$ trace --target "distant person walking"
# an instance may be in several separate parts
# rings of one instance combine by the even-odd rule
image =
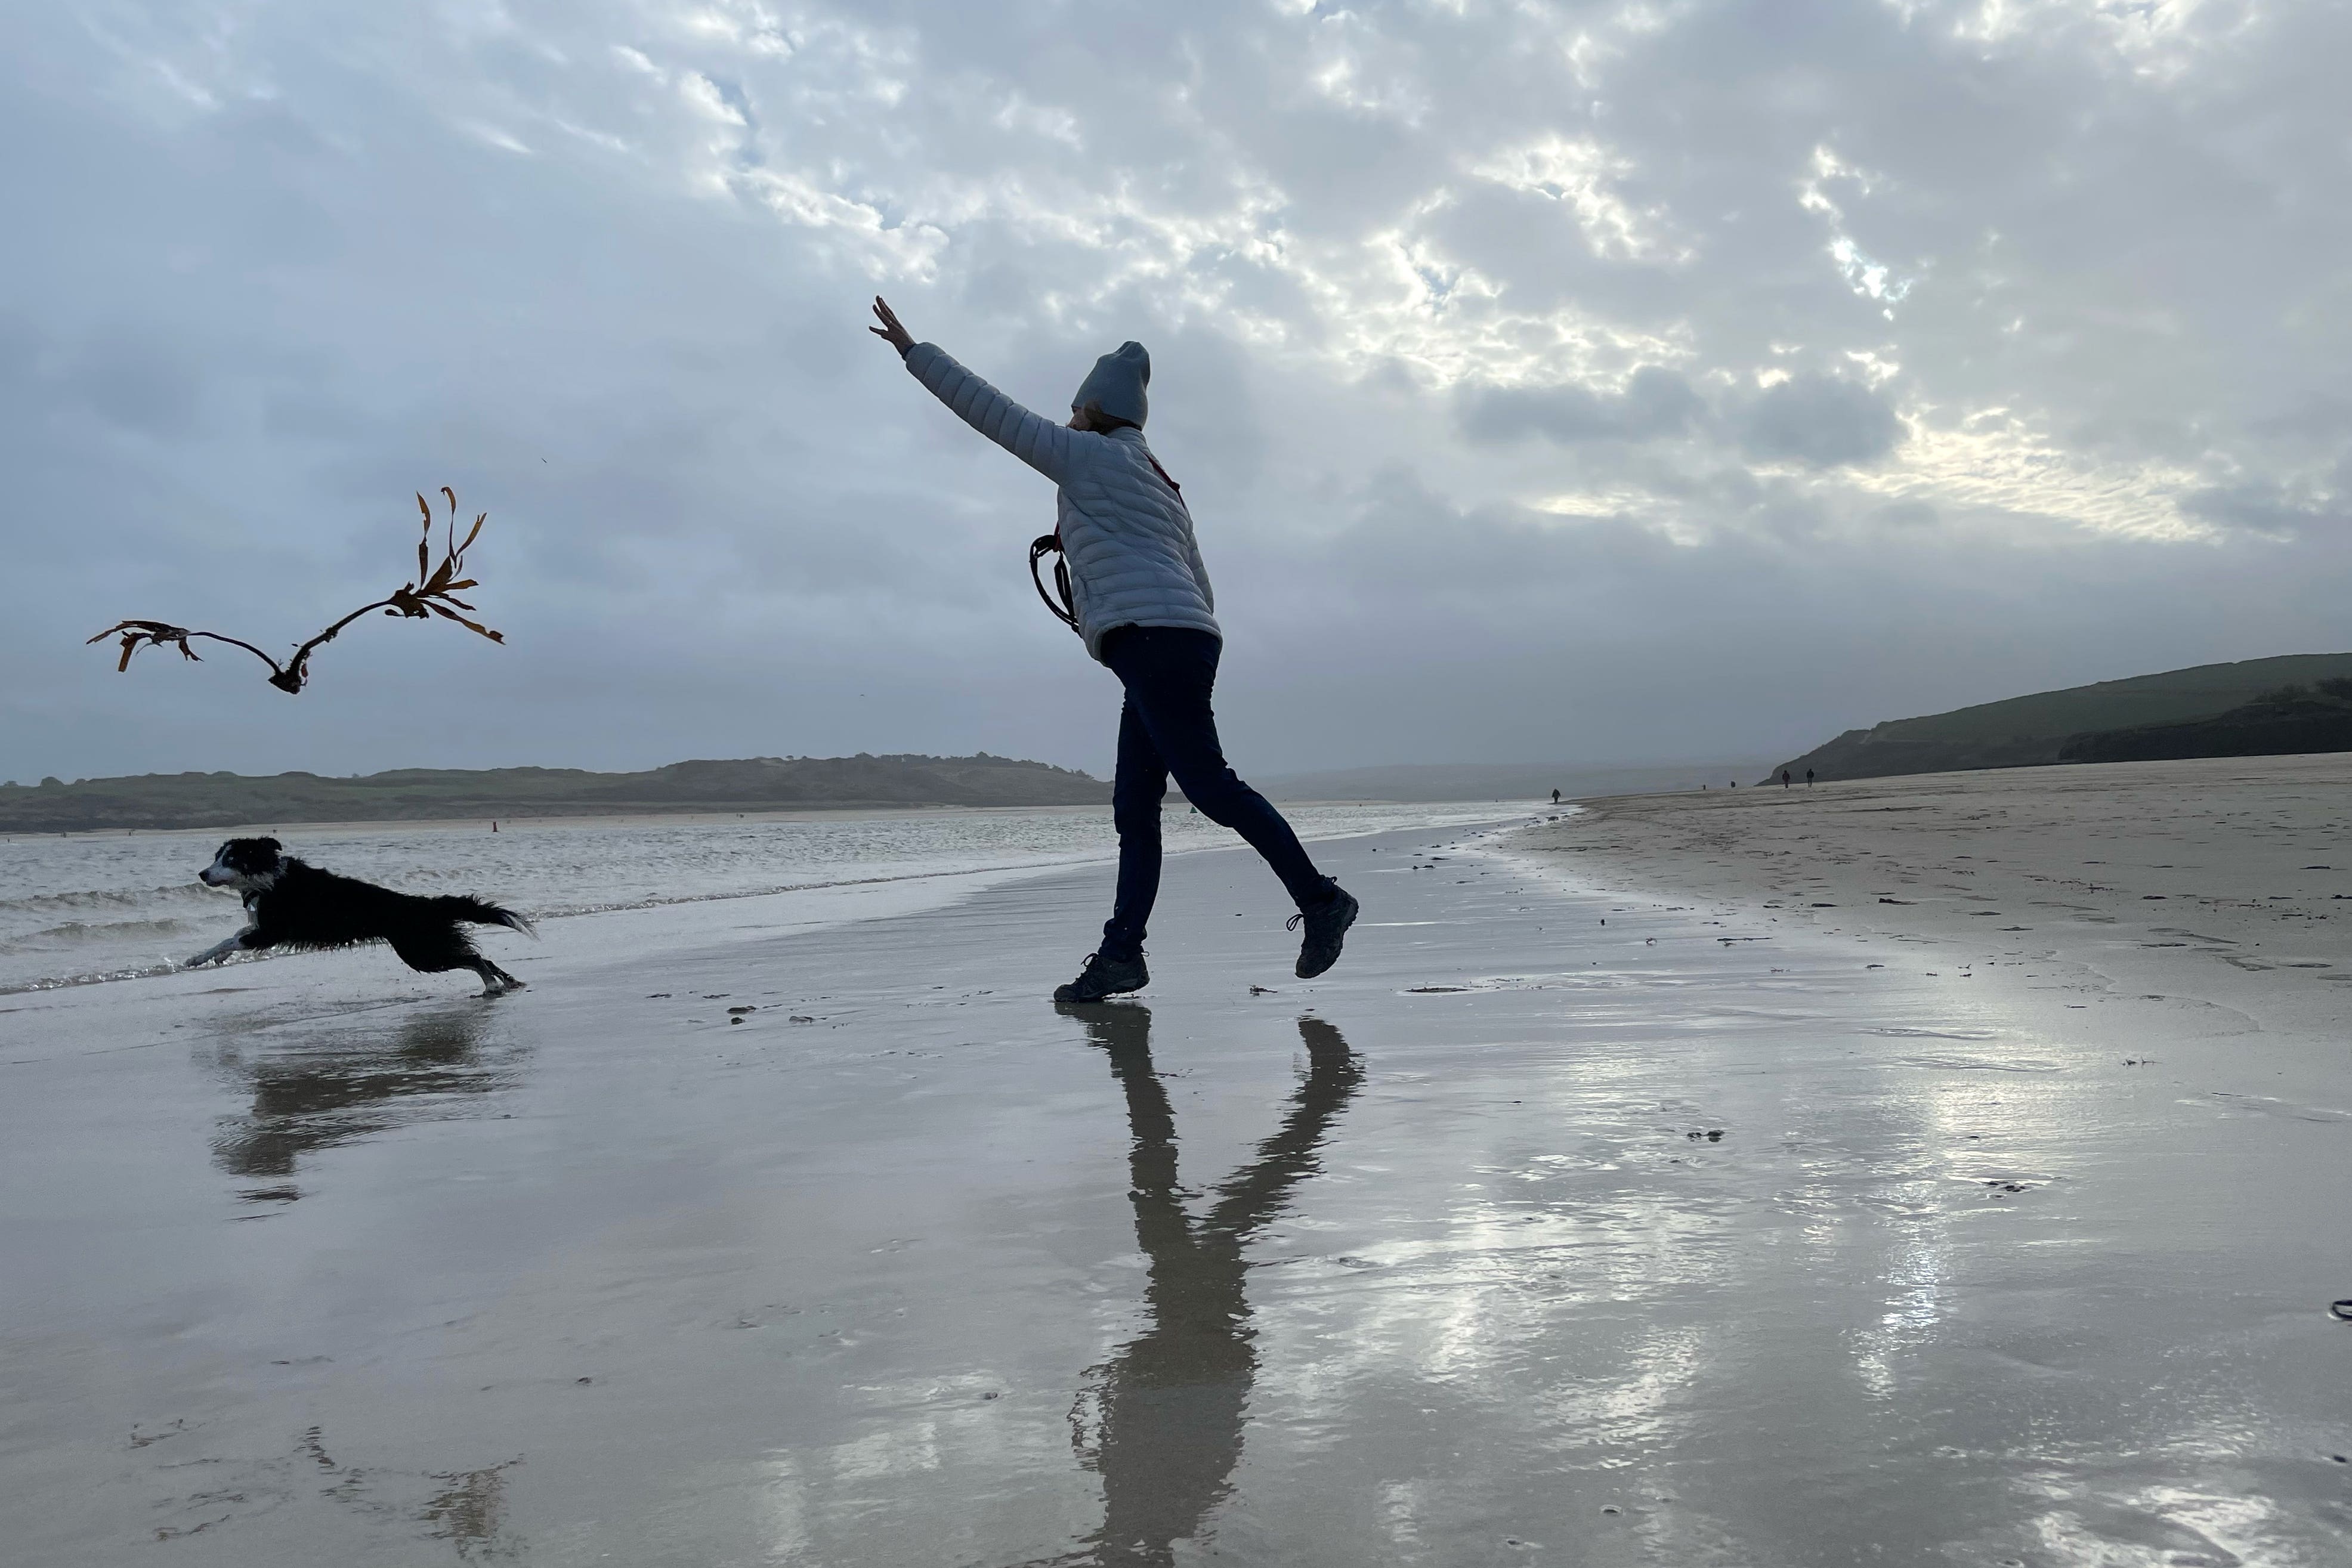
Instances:
[[[1784,768],[1781,775],[1781,781],[1785,790],[1790,787],[1792,782],[1792,777],[1790,770]]]
[[[1806,773],[1806,778],[1809,789],[1813,786],[1815,779],[1815,769],[1809,768]]]
[[[1556,788],[1550,791],[1552,804],[1556,806],[1561,802],[1561,792]]]
[[[1143,437],[1150,361],[1142,345],[1130,341],[1098,360],[1074,396],[1067,425],[1058,425],[1023,407],[929,343],[917,343],[878,296],[872,331],[898,350],[910,373],[969,424],[1057,484],[1058,528],[1078,631],[1090,655],[1111,669],[1124,687],[1112,807],[1121,851],[1113,914],[1077,978],[1055,990],[1055,1000],[1091,1002],[1148,985],[1142,944],[1161,877],[1160,807],[1171,774],[1186,798],[1208,818],[1236,831],[1266,860],[1300,911],[1289,924],[1306,926],[1294,973],[1309,979],[1332,967],[1359,911],[1358,902],[1317,869],[1283,816],[1226,765],[1215,727],[1211,697],[1223,643],[1212,591],[1181,489],[1156,460]]]

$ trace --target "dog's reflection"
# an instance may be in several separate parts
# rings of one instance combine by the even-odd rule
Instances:
[[[1277,1131],[1258,1145],[1252,1161],[1210,1192],[1211,1207],[1197,1218],[1186,1209],[1178,1186],[1176,1134],[1171,1102],[1151,1061],[1149,1009],[1134,1004],[1067,1009],[1105,1052],[1124,1092],[1132,1139],[1129,1157],[1137,1239],[1149,1261],[1145,1333],[1089,1375],[1072,1422],[1082,1461],[1100,1473],[1105,1500],[1105,1523],[1080,1561],[1099,1563],[1171,1563],[1173,1542],[1192,1538],[1224,1493],[1241,1452],[1244,1409],[1257,1363],[1244,1281],[1246,1243],[1283,1208],[1297,1184],[1318,1169],[1318,1148],[1363,1077],[1361,1065],[1334,1026],[1311,1017],[1297,1022],[1310,1066]]]
[[[479,1007],[425,1011],[388,1029],[372,1023],[326,1030],[298,1045],[230,1046],[220,1051],[215,1064],[251,1100],[248,1112],[223,1119],[213,1145],[215,1164],[232,1176],[280,1182],[246,1194],[250,1198],[284,1200],[299,1195],[289,1183],[303,1155],[405,1124],[485,1113],[487,1094],[515,1082],[523,1057]]]

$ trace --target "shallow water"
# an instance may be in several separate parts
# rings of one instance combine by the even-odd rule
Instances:
[[[483,823],[278,829],[289,852],[323,867],[421,894],[477,894],[540,918],[822,887],[1097,862],[1117,854],[1108,808],[1053,808],[628,823],[520,821],[492,834]],[[241,918],[236,896],[197,883],[222,834],[177,832],[22,836],[0,841],[0,991],[159,974],[236,929]],[[1370,804],[1285,806],[1302,839],[1331,838],[1407,827],[1492,820],[1494,807]],[[1171,853],[1231,845],[1239,841],[1186,807],[1164,813],[1163,839]]]
[[[646,1564],[1520,1563],[2331,1568],[2352,1556],[2352,1368],[2324,1302],[2343,1294],[2339,1216],[2352,1201],[2342,1118],[2305,1114],[2337,1066],[2244,1034],[2168,1044],[2161,1072],[1888,952],[1763,933],[1562,889],[1512,863],[1394,834],[1323,852],[1369,911],[1340,970],[1310,986],[1288,978],[1278,888],[1244,855],[1192,856],[1171,865],[1143,1002],[1061,1012],[1038,998],[1086,947],[1109,880],[1097,869],[1011,883],[949,909],[637,957],[607,935],[677,913],[587,917],[535,959],[530,992],[484,1004],[351,958],[18,997],[0,1113],[8,1275],[0,1281],[0,1541],[58,1568],[171,1551],[176,1563]]]

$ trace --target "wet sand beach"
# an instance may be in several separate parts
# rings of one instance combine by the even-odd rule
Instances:
[[[986,886],[957,903],[793,932],[711,904],[583,917],[495,953],[533,988],[490,1003],[364,953],[1,997],[0,1542],[41,1565],[1139,1563],[2337,1564],[2352,1548],[2352,1332],[2324,1309],[2352,1290],[2342,1218],[2352,1206],[2341,1037],[2278,1033],[2243,1009],[2100,987],[2077,952],[2042,969],[1954,963],[1892,923],[1862,932],[1728,893],[1700,906],[1663,878],[1682,850],[1510,855],[1425,830],[1318,847],[1367,907],[1343,967],[1316,983],[1291,979],[1278,890],[1245,851],[1172,859],[1140,1002],[1064,1010],[1041,998],[1092,944],[1110,876],[1097,866]],[[2148,1066],[2116,1041],[2136,1027],[2164,1041]],[[1607,809],[1566,831],[1631,834]]]

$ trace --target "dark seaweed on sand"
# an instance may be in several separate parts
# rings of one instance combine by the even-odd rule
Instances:
[[[297,695],[307,683],[310,655],[358,618],[378,610],[389,617],[450,620],[491,641],[504,643],[503,634],[457,612],[474,612],[474,606],[456,596],[458,591],[477,586],[477,579],[460,577],[464,553],[481,533],[488,513],[478,514],[463,543],[455,538],[457,499],[450,486],[441,487],[449,509],[443,556],[437,567],[431,565],[430,538],[433,517],[424,495],[415,497],[423,517],[415,578],[383,598],[348,613],[298,646],[284,665],[259,648],[240,639],[152,620],[127,619],[87,640],[92,643],[121,635],[120,673],[142,647],[176,645],[186,660],[201,661],[189,643],[194,637],[221,642],[250,652],[270,666],[269,685]]]

